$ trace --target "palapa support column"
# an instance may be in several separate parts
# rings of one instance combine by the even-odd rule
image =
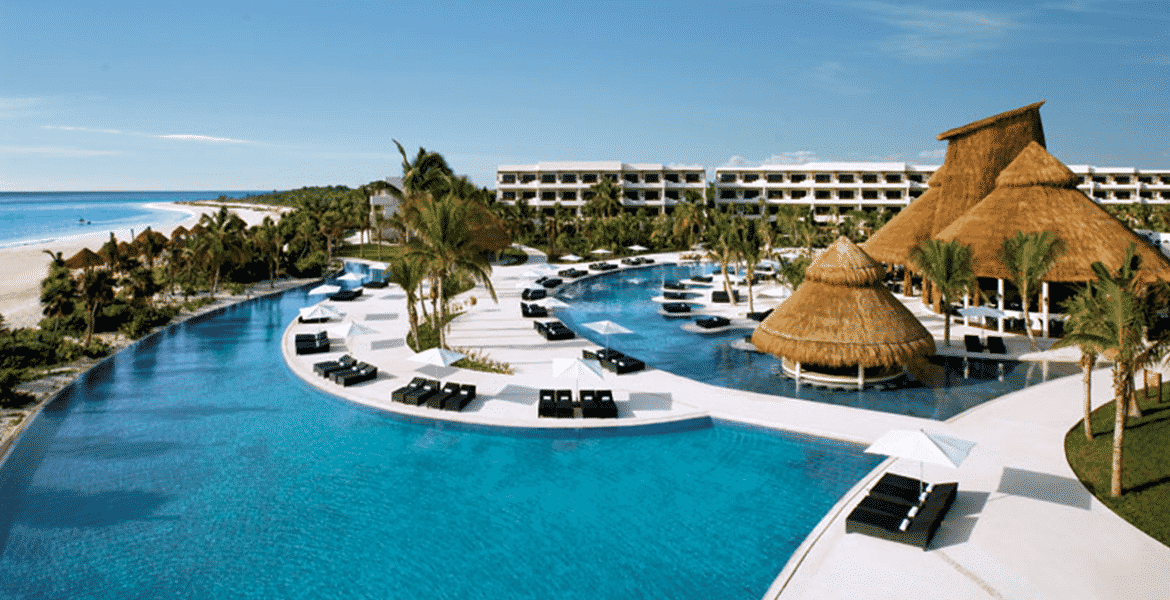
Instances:
[[[1042,309],[1042,338],[1046,340],[1049,336],[1049,287],[1048,282],[1045,281],[1041,283],[1041,297],[1040,301]]]
[[[971,296],[970,293],[965,293],[963,299],[964,308],[970,308],[970,300]],[[964,315],[963,320],[964,318],[964,327],[969,326],[969,317]]]
[[[903,265],[903,295],[907,297],[913,297],[912,282],[912,272],[908,265]]]
[[[800,381],[801,371],[801,363],[796,361],[795,366],[795,380],[798,385]]]
[[[857,382],[859,391],[864,389],[864,367],[862,364],[858,364],[858,371]]]
[[[1004,292],[1004,280],[1000,277],[997,281],[998,304],[998,308],[1002,313],[1005,309]],[[998,318],[998,331],[1000,334],[1004,333],[1004,317],[1002,316]]]

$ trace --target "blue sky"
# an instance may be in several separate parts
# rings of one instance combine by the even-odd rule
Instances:
[[[496,165],[566,160],[607,160],[715,166],[817,160],[940,162],[944,148],[936,134],[980,118],[1046,98],[1042,113],[1049,150],[1066,163],[1170,169],[1170,2],[650,2],[296,2],[104,3],[3,0],[0,20],[0,190],[174,190],[287,189],[310,185],[357,185],[401,172],[394,138],[412,153],[420,146],[443,153],[456,171],[492,187]]]

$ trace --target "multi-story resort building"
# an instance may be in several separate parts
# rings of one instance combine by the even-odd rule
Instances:
[[[762,205],[773,215],[782,204],[811,206],[817,215],[828,215],[835,206],[841,214],[853,210],[873,211],[887,208],[896,213],[925,192],[938,165],[874,162],[815,162],[802,165],[767,165],[755,167],[720,167],[715,169],[715,203],[741,205],[744,213],[758,216]],[[589,187],[607,176],[621,188],[623,205],[632,211],[645,206],[650,213],[667,212],[689,189],[703,194],[706,186],[706,170],[703,166],[668,167],[658,164],[631,164],[616,162],[550,162],[533,165],[500,165],[497,171],[497,199],[506,203],[524,199],[532,206],[551,211],[555,203],[578,210],[585,203]],[[1099,203],[1170,203],[1170,169],[1151,170],[1128,167],[1099,167],[1088,165],[1070,165],[1070,170],[1084,178],[1078,188]]]
[[[621,191],[622,205],[631,212],[644,207],[649,214],[669,212],[672,205],[685,199],[685,192],[692,191],[703,194],[706,187],[706,169],[701,166],[665,166],[661,164],[632,164],[613,161],[585,161],[581,162],[543,162],[532,165],[502,165],[497,168],[496,191],[498,201],[510,203],[523,199],[535,208],[551,213],[557,203],[578,212],[588,199],[590,187],[606,178],[614,182]]]

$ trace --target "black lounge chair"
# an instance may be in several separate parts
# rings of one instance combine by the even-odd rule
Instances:
[[[462,411],[476,396],[476,386],[469,384],[461,384],[458,391],[454,394],[447,397],[442,405],[443,410]]]
[[[642,264],[654,264],[655,262],[656,261],[652,258],[644,257],[641,258]]]
[[[557,273],[560,277],[567,278],[578,278],[588,273],[587,271],[583,271],[572,268],[562,270]]]
[[[350,301],[354,300],[362,294],[360,288],[356,290],[341,290],[328,296],[329,299],[335,301]]]
[[[664,311],[670,313],[688,313],[692,310],[688,304],[679,302],[675,302],[673,303],[664,303],[662,306]]]
[[[295,353],[299,355],[328,352],[330,349],[330,344],[326,332],[322,331],[315,334],[296,334],[294,341],[294,345]]]
[[[436,393],[430,396],[426,401],[426,407],[436,409],[442,409],[444,402],[451,396],[458,393],[459,388],[459,384],[452,382],[448,382]]]
[[[602,367],[617,374],[623,374],[638,371],[645,368],[645,362],[628,356],[615,350],[609,349],[602,349],[595,353],[596,358],[600,363]]]
[[[323,377],[327,377],[332,371],[341,370],[352,367],[357,361],[352,357],[348,355],[344,355],[337,360],[314,363],[314,372]]]
[[[556,390],[555,411],[556,418],[574,418],[574,404],[572,390]]]
[[[555,391],[550,389],[543,389],[539,391],[538,410],[538,417],[544,417],[551,418],[556,417],[555,396]]]
[[[440,393],[440,389],[439,382],[435,380],[428,380],[420,387],[407,392],[404,396],[404,403],[417,406],[423,405],[434,395]]]
[[[599,418],[601,413],[601,406],[597,398],[597,390],[581,390],[579,393],[580,404],[583,418]]]
[[[666,299],[671,300],[685,300],[688,296],[685,292],[671,291],[664,291],[662,296]]]
[[[562,284],[563,280],[556,278],[549,278],[544,280],[541,284],[544,288],[549,289],[554,288]]]
[[[599,415],[600,418],[618,418],[618,410],[611,390],[596,390],[597,400],[600,406]]]
[[[548,310],[542,306],[533,304],[521,303],[521,312],[523,317],[534,318],[544,318],[548,317]]]
[[[334,374],[332,377],[335,382],[345,387],[364,382],[376,379],[378,370],[375,366],[364,363],[358,363],[364,366],[355,371],[349,372],[345,372],[342,374]]]
[[[629,258],[624,258],[619,261],[623,264],[631,266],[636,266],[642,264],[641,258],[635,257],[627,257]]]
[[[711,283],[713,281],[713,277],[710,275],[694,275],[690,279],[697,282],[707,283]]]
[[[391,395],[391,400],[397,402],[405,402],[406,394],[410,392],[421,388],[427,381],[427,379],[422,377],[415,377],[411,382],[404,386],[393,391]]]
[[[315,343],[319,344],[328,340],[327,333],[326,331],[321,331],[314,333],[299,333],[295,334],[294,341],[297,343]]]
[[[723,290],[716,290],[712,292],[711,301],[714,303],[726,303],[730,302],[729,294]],[[739,290],[733,290],[731,296],[734,296],[736,302],[740,301]]]
[[[869,495],[878,498],[889,501],[912,505],[917,504],[922,500],[921,489],[917,487],[909,487],[880,481],[870,489]]]
[[[987,348],[991,354],[1007,354],[1007,350],[1002,337],[998,336],[988,336],[987,341]]]
[[[377,289],[382,289],[388,287],[389,283],[388,281],[380,280],[375,280],[364,283],[362,287]]]
[[[544,326],[538,329],[548,341],[557,341],[575,339],[575,333],[558,321],[553,321],[541,324]]]
[[[710,329],[722,327],[730,325],[730,321],[726,318],[721,316],[709,316],[696,319],[695,323],[699,326],[706,329]]]
[[[521,298],[528,301],[539,300],[547,297],[547,291],[542,288],[532,288],[530,289],[525,289],[522,293]]]
[[[957,483],[936,484],[926,498],[912,514],[909,509],[905,515],[900,514],[899,503],[869,496],[850,513],[846,520],[846,533],[860,533],[927,549],[933,537],[957,495]]]
[[[662,288],[669,290],[685,290],[686,288],[685,284],[677,281],[667,281],[662,284]]]
[[[764,320],[772,313],[774,309],[770,309],[760,312],[751,312],[747,313],[747,318],[758,322],[762,322]]]
[[[982,353],[983,349],[983,345],[978,335],[964,335],[964,341],[966,352],[971,353]]]

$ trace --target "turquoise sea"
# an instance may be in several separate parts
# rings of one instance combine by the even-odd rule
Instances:
[[[240,198],[257,192],[241,191],[164,191],[150,192],[132,191],[128,192],[0,192],[0,248],[67,239],[73,237],[133,228],[140,231],[149,225],[155,228],[176,223],[184,219],[187,214],[179,211],[154,209],[146,206],[151,203],[216,199],[221,196]]]

